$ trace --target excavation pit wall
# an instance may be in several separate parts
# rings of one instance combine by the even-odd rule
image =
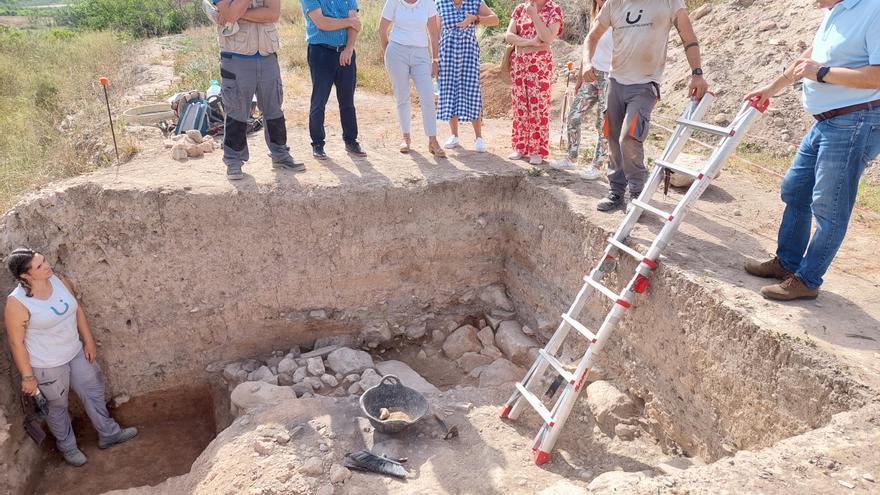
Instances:
[[[337,334],[389,335],[426,313],[456,311],[472,313],[487,309],[472,294],[488,284],[505,283],[520,318],[549,337],[610,235],[572,207],[569,192],[550,181],[519,176],[464,176],[426,185],[404,186],[273,189],[203,193],[181,189],[155,190],[79,182],[27,199],[1,219],[0,254],[24,244],[45,253],[56,269],[74,279],[99,347],[110,398],[120,394],[137,397],[186,385],[210,383],[209,363],[239,359]],[[661,262],[647,295],[639,297],[597,362],[645,402],[645,427],[668,449],[711,461],[738,450],[760,448],[826,423],[832,414],[864,404],[865,392],[822,352],[763,330],[746,315],[728,307],[689,273]],[[2,409],[7,433],[0,437],[0,457],[13,466],[33,466],[37,456],[21,432],[18,408]],[[1,357],[3,404],[17,404],[14,377],[7,350]],[[9,487],[22,487],[28,470],[5,468]],[[589,306],[592,314],[604,314],[605,303],[596,297]],[[0,288],[8,293],[14,284],[4,271]],[[631,273],[635,263],[624,259],[617,273]],[[573,357],[583,350],[576,345],[566,351]],[[599,320],[587,318],[584,322],[597,329]]]

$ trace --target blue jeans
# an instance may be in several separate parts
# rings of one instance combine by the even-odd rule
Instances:
[[[340,53],[332,49],[319,45],[309,44],[307,55],[312,84],[309,120],[309,129],[312,146],[324,146],[326,135],[324,126],[325,116],[325,108],[332,90],[335,85],[340,114],[343,142],[350,144],[357,143],[358,133],[358,128],[354,103],[354,93],[356,85],[356,53],[352,54],[350,65],[341,66],[339,62]]]
[[[779,230],[776,254],[782,266],[802,280],[807,287],[818,288],[844,238],[855,201],[860,178],[867,163],[880,153],[880,107],[842,115],[814,124],[802,141],[796,156],[782,183],[781,198],[786,205]],[[816,218],[816,230],[810,239],[812,217]]]

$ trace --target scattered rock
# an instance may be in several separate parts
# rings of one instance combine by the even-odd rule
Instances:
[[[722,112],[715,115],[713,119],[713,122],[718,125],[727,125],[730,121],[730,116],[727,114]]]
[[[294,383],[300,383],[308,376],[308,372],[307,367],[303,366],[296,369],[292,375],[292,379]]]
[[[334,463],[330,470],[330,483],[342,483],[349,479],[352,474],[350,470],[343,466]]]
[[[530,364],[531,360],[528,353],[531,348],[538,347],[537,343],[522,332],[522,327],[517,321],[509,320],[501,323],[495,335],[495,343],[500,350],[515,364],[526,365]]]
[[[117,408],[131,400],[131,397],[127,394],[120,394],[115,396],[114,396],[110,403],[110,407],[114,409]]]
[[[592,480],[587,487],[589,491],[600,493],[634,493],[637,486],[648,477],[642,472],[609,471],[601,474]]]
[[[335,387],[338,385],[338,381],[335,376],[329,374],[325,374],[320,377],[321,381],[330,387]]]
[[[381,380],[381,376],[373,369],[368,369],[361,375],[361,379],[358,383],[361,389],[365,391],[379,384]]]
[[[290,387],[281,387],[260,381],[255,382],[244,382],[235,387],[232,392],[230,398],[234,413],[237,410],[241,412],[250,409],[277,404],[285,400],[297,398],[294,390]]]
[[[277,384],[280,386],[290,386],[295,384],[291,374],[287,373],[279,373],[277,376]]]
[[[192,158],[196,158],[204,156],[204,151],[199,144],[189,144],[189,145],[185,145],[186,149],[187,157]],[[174,148],[172,146],[172,153]]]
[[[852,483],[842,480],[838,480],[838,483],[842,486],[849,489],[854,489],[855,487],[856,486]]]
[[[318,489],[315,493],[315,495],[333,495],[334,491],[334,489],[332,485],[325,485]]]
[[[235,362],[226,365],[223,370],[223,377],[228,381],[234,381],[237,377],[239,372],[242,371],[241,363]]]
[[[862,475],[862,479],[863,479],[866,481],[873,483],[875,482],[875,479],[873,475],[869,473],[866,473]]]
[[[446,339],[442,346],[443,351],[446,356],[454,360],[459,358],[466,352],[479,352],[482,348],[480,341],[477,337],[477,329],[470,325],[464,325],[456,330],[450,335]]]
[[[626,441],[630,441],[634,439],[638,436],[639,432],[639,428],[637,426],[624,424],[617,424],[614,429],[615,436],[622,440]]]
[[[427,355],[424,349],[420,349],[417,355],[417,358],[421,360],[427,359]]]
[[[209,153],[213,152],[215,148],[214,143],[211,139],[207,141],[203,141],[199,146],[201,149],[203,153]]]
[[[485,387],[498,386],[514,382],[520,379],[525,375],[525,371],[504,358],[499,358],[489,365],[485,367],[477,368],[482,370],[479,374],[479,387]]]
[[[308,359],[317,357],[322,358],[328,355],[340,347],[337,345],[328,345],[330,346],[317,347],[312,351],[300,355],[298,359],[308,360]]]
[[[303,382],[297,383],[291,386],[292,391],[293,390],[297,397],[302,398],[306,397],[306,394],[312,394],[313,390],[310,384]]]
[[[383,323],[381,324],[368,326],[361,333],[361,341],[369,348],[374,349],[390,341],[393,337],[392,332],[387,323]]]
[[[319,377],[313,376],[309,376],[311,377],[306,377],[302,383],[307,385],[311,387],[313,391],[319,390],[323,387],[324,383]]]
[[[395,375],[400,379],[402,384],[424,394],[440,393],[439,389],[430,383],[414,370],[406,364],[400,361],[392,360],[376,363],[376,370],[383,375]]]
[[[701,6],[690,13],[691,20],[694,21],[698,20],[704,17],[712,11],[712,5],[707,3]]]
[[[360,383],[353,383],[348,387],[347,392],[352,395],[356,395],[360,393],[362,389]]]
[[[182,143],[177,143],[172,146],[171,151],[171,155],[174,160],[182,161],[186,160],[188,156],[186,144]]]
[[[285,357],[277,364],[277,368],[279,373],[291,373],[297,369],[297,365],[295,359]]]
[[[480,330],[477,334],[477,336],[483,346],[487,346],[494,345],[494,333],[492,327],[486,326]]]
[[[327,365],[335,372],[345,375],[363,372],[366,369],[374,367],[373,360],[369,353],[364,351],[343,347],[332,351],[327,357]]]
[[[427,331],[427,323],[423,321],[421,322],[415,322],[410,324],[406,326],[405,332],[406,338],[413,340],[417,340],[422,338],[426,335]]]
[[[495,308],[498,308],[507,311],[514,311],[515,307],[508,297],[504,286],[499,284],[495,284],[486,287],[480,292],[479,297],[480,301]]]
[[[490,314],[485,316],[488,324],[492,330],[496,330],[503,319]]]
[[[759,23],[757,28],[759,32],[764,32],[772,30],[777,28],[777,24],[773,21],[769,20],[767,20],[760,23]]]
[[[479,366],[486,366],[492,363],[496,359],[485,355],[471,352],[467,352],[462,355],[456,362],[460,368],[462,368],[465,372],[469,373]]]
[[[755,0],[735,0],[734,3],[735,4],[741,7],[749,7],[753,4],[754,4]]]
[[[271,442],[267,441],[263,439],[259,439],[254,442],[253,447],[256,452],[261,455],[269,455],[273,452],[275,444]]]
[[[259,360],[253,359],[248,359],[243,361],[241,365],[241,369],[249,373],[254,371],[258,369],[262,364]]]
[[[197,144],[202,143],[203,137],[200,131],[195,129],[192,129],[185,132],[187,138],[191,140],[192,142]]]
[[[346,375],[343,380],[343,384],[346,385],[357,382],[361,379],[360,375],[356,373],[352,373],[347,375]]]
[[[275,385],[278,383],[277,378],[267,366],[262,366],[248,375],[248,381],[261,381]]]
[[[280,445],[283,445],[288,444],[291,438],[290,434],[286,432],[278,432],[274,437],[275,442]]]
[[[358,342],[356,336],[349,334],[342,334],[340,335],[334,335],[320,338],[315,341],[313,348],[318,349],[331,346],[342,347],[354,347],[358,345]]]
[[[315,376],[319,376],[323,375],[326,371],[322,360],[320,357],[314,357],[307,360],[307,369],[310,374]]]
[[[490,357],[494,359],[503,357],[502,352],[494,344],[492,345],[483,347],[483,349],[479,352],[482,354]]]
[[[319,310],[314,310],[310,311],[308,315],[310,319],[321,320],[326,320],[328,317],[327,312],[323,309],[317,309]]]
[[[589,493],[582,487],[567,480],[559,480],[552,485],[540,491],[537,495],[589,495]]]
[[[587,386],[587,402],[599,428],[607,435],[612,435],[615,431],[615,426],[622,422],[626,423],[631,421],[639,415],[638,408],[628,395],[621,391],[609,381],[597,381]]]
[[[304,474],[314,476],[318,476],[322,475],[324,471],[322,458],[318,457],[310,457],[299,469],[299,471]]]

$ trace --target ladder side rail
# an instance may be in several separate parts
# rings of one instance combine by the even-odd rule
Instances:
[[[662,161],[674,162],[686,144],[694,130],[682,124],[677,124],[660,158]],[[648,204],[662,181],[664,173],[662,167],[655,166],[652,170],[638,199]],[[703,118],[714,100],[714,95],[707,93],[698,103],[692,99],[687,109],[683,112],[682,117],[698,120]],[[613,236],[618,242],[625,242],[643,212],[641,209],[635,208],[630,210],[625,218]]]

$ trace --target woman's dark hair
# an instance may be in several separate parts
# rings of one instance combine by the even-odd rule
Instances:
[[[29,265],[37,253],[29,248],[16,248],[6,259],[6,263],[8,268],[13,276],[24,289],[27,297],[32,297],[31,287],[27,281],[21,276],[29,270]]]

